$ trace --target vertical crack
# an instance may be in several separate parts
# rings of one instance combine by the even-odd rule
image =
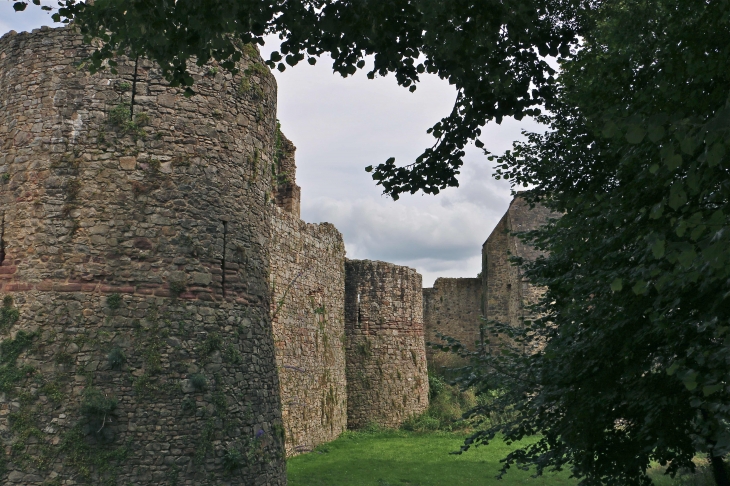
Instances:
[[[132,90],[130,108],[130,121],[134,121],[134,110],[136,91],[137,78],[138,68],[138,63],[139,55],[137,55],[135,59],[135,64],[133,78]]]
[[[4,231],[5,223],[5,214],[3,211],[2,216],[0,223],[0,264],[4,262],[6,256],[5,249]]]
[[[226,258],[227,236],[227,221],[222,220],[223,226],[223,245],[221,263],[221,276],[222,294],[224,298],[226,294],[225,286],[226,272]]]
[[[356,327],[360,328],[359,327],[362,320],[361,309],[360,305],[361,295],[359,291],[357,294],[357,308],[356,323]]]

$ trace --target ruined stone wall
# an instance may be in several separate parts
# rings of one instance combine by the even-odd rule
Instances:
[[[346,427],[347,421],[344,337],[345,249],[341,235],[331,223],[309,224],[277,207],[274,215],[271,251],[272,321],[281,391],[283,420],[286,433],[286,450],[288,455],[309,451],[319,444],[335,439]]]
[[[515,326],[520,326],[525,318],[529,318],[529,313],[525,306],[536,302],[541,294],[541,289],[532,285],[523,275],[519,268],[511,264],[510,258],[514,256],[534,261],[541,253],[517,237],[513,233],[533,230],[544,224],[552,217],[558,216],[540,204],[533,208],[518,194],[512,202],[508,210],[483,245],[482,254],[483,261],[482,282],[484,297],[483,313],[487,319],[506,323]],[[499,335],[494,345],[506,338]]]
[[[276,205],[289,213],[294,215],[298,218],[300,214],[301,189],[296,183],[296,173],[295,154],[296,148],[292,142],[279,131],[277,133],[276,155],[277,159],[276,174]]]
[[[423,288],[423,310],[426,342],[445,344],[437,335],[437,333],[455,338],[470,350],[475,350],[476,343],[480,342],[480,335],[482,295],[482,283],[480,278],[437,278],[432,288]],[[429,368],[435,371],[444,366],[458,365],[460,361],[456,355],[435,350],[427,346],[426,350]]]
[[[397,427],[410,416],[423,412],[428,407],[428,383],[424,339],[422,289],[422,276],[412,269],[383,262],[364,260],[346,260],[345,313],[348,429],[362,428],[372,422],[387,427]]]
[[[4,257],[0,267],[0,294],[6,297],[0,316],[0,422],[4,445],[0,481],[4,484],[221,484],[284,485],[285,477],[279,390],[270,320],[269,245],[276,101],[276,83],[255,54],[247,53],[244,64],[260,63],[249,79],[194,66],[197,95],[187,98],[166,83],[152,64],[141,59],[137,76],[135,118],[128,118],[134,62],[121,58],[118,76],[105,72],[90,76],[76,66],[87,55],[79,37],[70,28],[4,35],[0,40],[0,211]]]

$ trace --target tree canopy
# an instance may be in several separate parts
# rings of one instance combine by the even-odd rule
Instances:
[[[241,56],[241,42],[263,44],[266,34],[278,34],[282,40],[280,51],[273,52],[266,63],[282,71],[306,59],[312,65],[324,53],[333,57],[333,70],[346,77],[366,67],[366,56],[374,56],[368,76],[392,74],[400,85],[414,91],[422,74],[432,72],[455,86],[457,95],[453,110],[429,130],[437,140],[412,163],[399,167],[393,158],[368,169],[387,194],[396,199],[403,193],[422,191],[435,194],[446,187],[456,185],[466,145],[471,142],[482,148],[481,127],[488,121],[536,114],[555,94],[555,71],[544,57],[566,57],[577,42],[580,27],[574,12],[590,0],[289,0],[100,0],[84,3],[74,0],[60,0],[58,9],[53,13],[55,21],[74,22],[88,39],[101,40],[101,46],[90,58],[91,71],[114,65],[113,59],[118,53],[141,54],[157,62],[172,85],[186,87],[189,95],[194,92],[193,79],[186,70],[191,59],[201,65],[213,59],[232,71]],[[15,2],[15,10],[24,10],[30,2]]]
[[[510,440],[539,434],[539,442],[510,454],[506,465],[534,465],[539,468],[568,466],[583,484],[651,485],[647,470],[653,460],[667,466],[670,475],[682,468],[694,469],[692,458],[699,452],[709,456],[717,484],[729,484],[722,458],[730,451],[730,231],[730,161],[727,156],[730,140],[730,3],[726,1],[666,0],[619,0],[602,2],[586,14],[582,44],[576,55],[562,63],[551,114],[541,118],[549,131],[531,135],[497,160],[499,176],[533,187],[526,196],[564,214],[560,219],[525,237],[550,254],[533,263],[524,262],[527,277],[547,290],[534,311],[540,318],[522,328],[509,330],[519,342],[538,340],[547,343],[541,351],[531,356],[505,353],[477,358],[471,382],[503,386],[508,392],[504,399],[521,409],[520,417],[509,424],[477,433],[468,443],[488,440],[501,430]]]

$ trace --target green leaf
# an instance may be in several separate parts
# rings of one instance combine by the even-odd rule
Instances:
[[[687,371],[682,378],[682,382],[689,391],[693,391],[697,386],[697,379],[698,373],[694,371]]]
[[[675,210],[687,203],[687,195],[682,183],[678,181],[673,184],[670,189],[670,193],[668,201],[668,205]]]
[[[28,4],[25,2],[15,2],[13,5],[14,10],[17,12],[24,11],[26,8]]]
[[[681,252],[678,257],[678,261],[682,266],[686,268],[690,267],[697,255],[694,248],[690,248]]]
[[[633,293],[637,295],[641,295],[645,293],[646,292],[648,287],[647,282],[643,280],[638,280],[632,289]]]
[[[657,164],[652,164],[649,169],[649,172],[652,174],[658,173],[657,172],[659,168],[659,165]]]
[[[698,144],[698,140],[694,137],[688,135],[682,139],[680,145],[683,152],[688,155],[692,155],[695,151]]]
[[[679,363],[675,361],[675,362],[671,364],[669,368],[667,368],[666,373],[670,376],[674,375],[676,371],[677,371],[679,367]]]
[[[662,238],[662,240],[659,240],[655,241],[651,248],[654,258],[659,259],[663,257],[665,253],[665,242]]]
[[[664,138],[665,134],[665,129],[660,125],[651,125],[648,132],[649,138],[651,141],[655,143],[659,141]]]
[[[608,138],[613,138],[619,131],[617,126],[615,122],[611,121],[610,121],[605,124],[605,125],[602,131],[603,137]]]
[[[629,143],[634,144],[639,144],[644,138],[646,134],[646,130],[642,127],[638,125],[631,125],[628,130],[626,134],[626,139]]]
[[[615,292],[621,291],[623,287],[623,283],[621,278],[616,278],[611,284],[611,290]]]
[[[674,170],[680,167],[681,167],[683,159],[681,154],[673,154],[665,159],[665,163],[670,170]]]
[[[707,154],[707,161],[709,166],[713,167],[719,164],[722,160],[725,154],[725,147],[723,143],[717,142],[711,147]]]
[[[723,388],[723,384],[716,384],[714,385],[708,385],[704,386],[702,391],[703,391],[704,396],[706,397],[714,393],[715,393]]]

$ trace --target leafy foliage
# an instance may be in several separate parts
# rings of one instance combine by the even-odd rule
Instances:
[[[504,0],[499,2],[422,0],[359,2],[330,0],[258,1],[216,0],[205,2],[171,2],[159,0],[142,2],[61,0],[53,16],[55,21],[75,22],[89,43],[93,38],[101,41],[87,62],[92,73],[109,66],[114,73],[117,54],[144,55],[157,62],[172,86],[184,86],[188,95],[193,95],[193,78],[187,70],[187,62],[194,59],[200,67],[213,59],[223,68],[236,73],[237,61],[252,57],[251,44],[263,44],[265,34],[278,34],[283,41],[280,50],[272,53],[266,64],[281,71],[306,59],[311,64],[326,53],[333,58],[333,70],[346,77],[366,67],[366,56],[373,55],[373,63],[367,74],[370,78],[392,74],[400,85],[414,91],[423,73],[434,74],[454,85],[458,94],[452,112],[429,130],[437,141],[410,165],[397,167],[393,158],[369,170],[386,193],[397,199],[401,193],[421,190],[435,194],[447,186],[456,186],[466,144],[473,140],[480,147],[481,127],[488,121],[539,114],[539,107],[555,97],[555,69],[546,61],[545,56],[566,57],[577,43],[582,28],[575,14],[593,3],[589,0]],[[16,2],[16,10],[23,10],[28,2]],[[246,90],[251,86],[246,75]]]
[[[682,468],[695,469],[692,459],[698,452],[708,454],[717,484],[729,484],[721,458],[730,451],[730,405],[728,332],[730,283],[728,216],[730,212],[728,143],[730,133],[729,74],[730,3],[681,0],[626,0],[600,2],[596,9],[585,14],[584,44],[573,58],[563,63],[551,116],[541,118],[550,131],[532,135],[498,160],[500,174],[516,186],[533,185],[526,197],[564,214],[562,218],[526,236],[549,256],[526,266],[526,276],[547,290],[533,312],[540,317],[518,329],[491,322],[493,331],[511,335],[514,349],[503,343],[492,354],[472,355],[473,365],[464,381],[510,390],[503,401],[514,404],[520,416],[504,426],[487,428],[471,437],[464,446],[491,440],[500,431],[511,441],[538,434],[538,442],[508,454],[503,471],[512,465],[535,465],[539,470],[568,467],[584,484],[651,485],[647,470],[652,460],[666,466],[671,476]],[[539,352],[526,356],[518,350],[525,343],[547,343]]]
[[[114,436],[113,432],[108,426],[112,420],[112,415],[116,410],[118,403],[116,399],[107,397],[99,390],[93,387],[87,387],[84,391],[80,409],[80,413],[84,419],[83,432],[87,435],[91,434],[100,439],[111,440]]]
[[[3,298],[2,308],[0,306],[0,333],[6,333],[10,327],[18,321],[20,315],[18,309],[13,307],[13,300],[11,296],[7,295]]]

